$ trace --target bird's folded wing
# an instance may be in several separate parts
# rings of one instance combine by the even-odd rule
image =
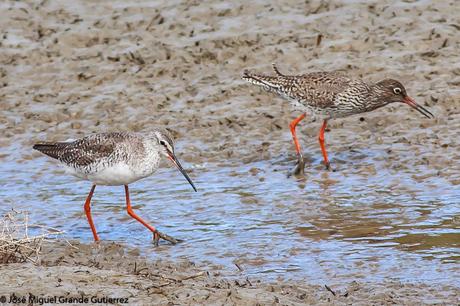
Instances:
[[[97,134],[85,137],[81,139],[71,142],[40,143],[35,145],[33,148],[68,165],[79,167],[84,167],[96,162],[99,162],[114,153],[117,145],[117,135],[113,133],[108,133],[104,134]]]
[[[309,105],[313,107],[322,108],[333,107],[337,96],[348,88],[352,83],[360,81],[349,78],[338,72],[316,72],[298,76],[292,79],[290,90],[284,92],[290,98],[291,98]]]

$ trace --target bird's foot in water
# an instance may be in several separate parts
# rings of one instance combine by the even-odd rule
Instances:
[[[331,163],[329,162],[325,163],[324,163],[326,170],[326,171],[333,172],[337,171],[337,169],[331,167]]]
[[[162,239],[167,241],[174,245],[182,241],[183,240],[176,239],[168,235],[158,231],[154,231],[156,232],[153,232],[153,242],[155,246],[158,246],[159,244],[159,240]]]
[[[288,175],[289,176],[293,175],[297,177],[304,177],[305,175],[304,170],[305,166],[305,162],[303,158],[304,157],[299,157],[297,164],[293,172]]]
[[[336,169],[331,167],[330,162],[326,162],[325,165],[325,169],[328,171],[332,172],[336,172]]]

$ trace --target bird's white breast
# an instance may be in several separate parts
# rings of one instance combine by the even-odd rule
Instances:
[[[121,162],[101,169],[99,169],[96,171],[87,172],[71,167],[66,167],[67,172],[72,175],[84,180],[88,180],[92,182],[97,185],[106,185],[111,186],[126,185],[146,177],[150,175],[154,171],[144,171],[147,169],[134,169],[125,163]]]

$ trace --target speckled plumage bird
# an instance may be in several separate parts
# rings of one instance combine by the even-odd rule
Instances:
[[[274,92],[289,100],[295,109],[301,111],[302,115],[290,122],[290,128],[298,156],[298,163],[294,174],[304,174],[304,161],[296,134],[296,125],[308,114],[321,118],[323,123],[318,136],[326,168],[331,169],[324,143],[324,133],[329,119],[338,118],[371,111],[391,103],[400,102],[407,104],[429,118],[434,118],[432,113],[409,97],[403,85],[398,81],[391,79],[386,79],[374,84],[369,84],[358,78],[352,78],[337,72],[314,72],[301,75],[283,75],[273,63],[274,76],[251,73],[246,70],[243,74],[243,79],[251,83],[262,87],[268,91]]]
[[[128,132],[101,133],[88,136],[74,141],[37,143],[32,148],[60,161],[69,173],[81,179],[91,181],[93,185],[84,205],[84,209],[95,240],[99,240],[92,218],[90,206],[92,196],[97,185],[119,186],[124,184],[127,209],[128,214],[149,229],[154,234],[154,241],[157,245],[160,238],[176,243],[175,239],[155,229],[134,213],[131,207],[128,184],[149,176],[155,172],[159,165],[161,157],[166,157],[176,166],[195,190],[196,188],[176,157],[174,151],[174,145],[171,135],[165,129],[156,129],[149,133],[143,134]]]

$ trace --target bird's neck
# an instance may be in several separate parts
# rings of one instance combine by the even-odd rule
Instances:
[[[159,146],[156,141],[152,141],[149,139],[144,139],[143,144],[143,149],[144,151],[142,163],[144,163],[148,164],[153,168],[157,168],[160,162],[161,157],[160,153],[160,149]]]
[[[366,111],[371,111],[384,106],[387,104],[385,97],[386,96],[386,92],[382,86],[378,83],[377,83],[370,86],[369,94],[367,100],[366,107]]]

